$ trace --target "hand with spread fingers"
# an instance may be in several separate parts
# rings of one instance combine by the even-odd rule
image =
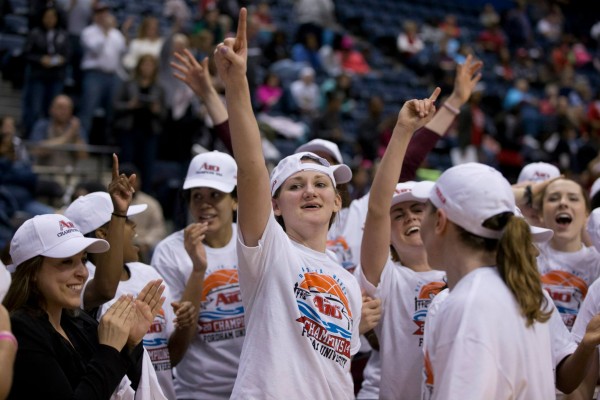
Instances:
[[[162,295],[165,287],[160,279],[149,281],[136,298],[134,311],[135,319],[130,331],[127,343],[130,347],[134,347],[139,344],[150,327],[161,308],[165,299]]]
[[[136,182],[136,175],[134,174],[128,177],[124,174],[119,172],[119,161],[117,155],[113,153],[112,179],[108,186],[108,191],[112,199],[115,214],[122,216],[126,216],[129,207],[133,198],[133,194],[135,191],[134,187]]]
[[[174,77],[187,84],[193,91],[196,95],[202,98],[207,93],[214,90],[212,83],[208,65],[209,61],[208,57],[206,57],[199,63],[188,49],[185,49],[181,52],[174,53],[174,55],[178,62],[171,62],[171,66],[175,71],[173,74]]]
[[[467,102],[471,95],[475,87],[480,80],[482,76],[480,71],[483,65],[483,62],[475,59],[471,54],[469,54],[463,64],[456,65],[457,66],[453,90],[449,99],[455,98],[460,103],[453,105],[458,108]]]

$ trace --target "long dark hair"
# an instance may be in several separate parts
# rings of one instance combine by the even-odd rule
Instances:
[[[36,256],[20,264],[12,275],[12,282],[3,300],[3,304],[10,313],[22,309],[27,309],[30,311],[41,311],[45,303],[44,299],[36,284],[36,278],[42,265],[44,258],[43,256]]]

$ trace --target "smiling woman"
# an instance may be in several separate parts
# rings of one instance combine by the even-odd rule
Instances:
[[[542,280],[544,287],[550,294],[562,317],[565,324],[570,330],[573,326],[589,287],[600,275],[600,255],[595,248],[585,246],[582,239],[582,234],[589,210],[589,202],[586,194],[580,184],[568,179],[558,179],[548,184],[542,198],[542,212],[543,224],[554,231],[554,235],[550,242],[538,245],[540,253],[537,259],[538,267],[542,276]]]
[[[87,253],[100,253],[109,250],[108,242],[100,239],[85,238],[68,218],[57,214],[46,214],[29,219],[16,232],[11,242],[10,254],[15,268],[11,284],[3,303],[10,313],[13,331],[20,345],[15,362],[13,385],[9,397],[13,399],[34,398],[109,399],[127,372],[135,388],[140,377],[142,357],[141,339],[149,327],[154,309],[147,309],[149,305],[163,304],[155,281],[141,292],[148,295],[148,304],[123,296],[107,312],[99,324],[84,313],[75,313],[81,304],[81,294],[89,274],[84,264]],[[36,377],[35,385],[31,385],[31,375]]]

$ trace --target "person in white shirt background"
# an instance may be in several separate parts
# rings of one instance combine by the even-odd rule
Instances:
[[[241,8],[236,37],[227,39],[216,48],[215,57],[218,72],[225,85],[230,128],[234,153],[238,167],[238,245],[240,288],[245,310],[247,329],[235,386],[231,398],[286,398],[353,399],[354,395],[350,369],[350,360],[360,347],[358,329],[360,322],[361,292],[354,277],[326,252],[327,233],[335,214],[341,207],[341,198],[334,188],[337,182],[343,183],[351,180],[351,170],[345,165],[332,166],[324,159],[310,152],[294,154],[283,159],[274,169],[270,180],[264,161],[259,130],[252,109],[246,71],[247,66],[246,9]]]

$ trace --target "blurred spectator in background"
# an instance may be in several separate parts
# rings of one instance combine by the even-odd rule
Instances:
[[[330,78],[324,81],[321,87],[323,101],[326,101],[326,97],[327,93],[335,91],[341,98],[341,112],[344,117],[351,118],[356,105],[356,95],[353,89],[353,80],[349,73],[339,73],[335,78]]]
[[[136,230],[138,234],[134,239],[136,244],[139,248],[140,257],[142,262],[147,263],[151,260],[152,253],[157,243],[166,237],[167,232],[166,225],[162,207],[156,199],[142,190],[144,180],[138,169],[132,164],[120,164],[120,172],[130,176],[136,173],[136,182],[134,188],[133,198],[130,206],[141,204],[146,204],[147,208],[144,212],[129,217],[136,225]]]
[[[9,141],[11,144],[11,152],[13,153],[12,157],[18,161],[29,162],[30,158],[24,143],[18,135],[15,118],[11,116],[5,116],[0,119],[0,137],[3,143],[7,146]]]
[[[276,74],[268,72],[265,77],[262,85],[259,86],[256,93],[256,104],[258,111],[267,113],[277,106],[283,94],[283,89],[279,78]]]
[[[158,156],[161,160],[177,162],[180,166],[183,175],[192,156],[191,150],[195,136],[201,125],[198,115],[200,104],[193,91],[185,84],[174,77],[171,63],[177,60],[172,56],[191,46],[187,35],[176,33],[166,40],[161,53],[160,62],[159,81],[165,93],[166,118],[164,122],[163,131],[159,140],[159,147]]]
[[[445,14],[443,21],[439,24],[439,29],[447,36],[454,39],[459,39],[461,34],[461,30],[458,25],[456,16],[453,14]]]
[[[173,31],[177,32],[181,31],[186,32],[189,28],[189,24],[191,20],[192,16],[191,12],[187,4],[184,0],[166,0],[164,4],[163,16],[171,20],[173,27]]]
[[[23,90],[22,115],[22,121],[25,137],[29,136],[32,126],[38,118],[46,115],[52,99],[62,92],[64,86],[66,63],[69,57],[69,40],[67,32],[58,26],[58,13],[56,8],[49,8],[44,11],[41,18],[42,22],[41,27],[30,30],[24,50],[27,61],[25,76],[25,85]]]
[[[534,44],[533,30],[527,14],[526,4],[526,0],[517,0],[516,6],[507,12],[505,22],[503,28],[509,39],[509,45],[512,50],[521,47],[529,48]]]
[[[485,51],[497,54],[499,54],[503,48],[505,48],[507,43],[506,36],[503,31],[499,24],[495,24],[487,27],[482,31],[480,33],[477,39],[477,41]]]
[[[385,105],[381,97],[377,96],[373,96],[369,101],[368,106],[368,113],[364,120],[360,122],[358,133],[358,142],[360,149],[357,153],[362,155],[365,160],[373,161],[377,159],[380,140],[382,132],[382,127],[384,108]]]
[[[203,15],[201,19],[195,24],[192,31],[194,35],[199,33],[204,30],[207,30],[211,32],[213,37],[213,45],[222,42],[225,37],[227,30],[221,21],[219,9],[215,6],[213,7],[209,7]]]
[[[145,178],[143,188],[147,192],[151,192],[151,185],[154,174],[154,165],[157,153],[158,138],[161,133],[166,109],[164,97],[164,91],[158,80],[158,61],[153,55],[148,54],[140,56],[132,78],[120,86],[115,102],[114,130],[121,148],[119,159],[125,163],[133,163],[138,167]]]
[[[289,45],[288,47],[287,37],[284,31],[278,30],[274,32],[270,41],[264,48],[263,53],[264,66],[267,67],[276,62],[282,60],[290,58]]]
[[[304,38],[308,33],[312,33],[317,40],[318,47],[322,46],[323,31],[332,29],[336,26],[335,11],[335,6],[333,0],[294,0],[293,16],[299,25],[295,42],[304,42]]]
[[[75,95],[79,95],[81,91],[81,83],[82,79],[81,68],[81,62],[83,54],[83,49],[81,43],[81,34],[85,27],[90,24],[92,16],[92,5],[95,0],[56,0],[61,9],[66,11],[67,17],[67,31],[69,36],[70,52],[70,56],[68,60],[67,77],[65,84]]]
[[[500,15],[496,11],[492,3],[486,3],[483,8],[479,16],[479,20],[482,26],[488,28],[492,26],[500,24]]]
[[[293,61],[310,65],[318,75],[324,71],[319,51],[320,47],[319,40],[315,33],[311,32],[307,32],[302,41],[294,44],[291,50],[291,57]]]
[[[298,79],[291,83],[290,88],[291,96],[301,115],[309,117],[312,117],[316,115],[319,109],[320,103],[320,91],[318,86],[315,81],[315,72],[313,68],[309,67],[304,67],[300,72]]]
[[[560,39],[562,35],[564,21],[561,9],[557,4],[553,4],[547,14],[537,21],[536,30],[541,37],[541,45],[545,48],[549,45],[557,43]]]
[[[55,97],[50,107],[49,118],[40,119],[35,124],[31,134],[30,141],[35,142],[38,146],[34,147],[31,152],[35,159],[37,164],[44,165],[61,166],[74,165],[77,160],[87,158],[88,155],[86,151],[82,149],[76,152],[68,151],[57,151],[52,147],[67,144],[74,144],[85,145],[85,134],[78,118],[73,115],[73,101],[66,95],[60,95]]]
[[[424,43],[419,35],[417,23],[411,20],[406,20],[403,25],[403,29],[397,37],[397,48],[400,53],[400,58],[403,63],[414,69],[418,67],[418,55],[424,50]]]
[[[344,35],[341,40],[340,49],[335,54],[343,72],[351,74],[363,75],[369,73],[371,70],[363,54],[354,47],[354,42],[350,36]]]
[[[158,59],[164,41],[160,34],[159,20],[155,17],[151,16],[147,16],[143,18],[138,30],[137,37],[133,39],[129,42],[127,51],[122,60],[125,67],[128,71],[132,71],[138,64],[139,59],[144,55],[149,54]]]
[[[89,135],[86,139],[87,142],[92,134],[92,123],[97,108],[103,108],[106,126],[110,125],[113,110],[112,103],[117,89],[120,83],[120,79],[118,74],[121,69],[121,59],[126,49],[126,41],[124,35],[116,28],[114,18],[110,11],[110,7],[105,3],[99,2],[94,6],[93,23],[84,29],[81,35],[81,39],[84,52],[81,66],[83,74],[81,106],[79,117],[85,132]],[[100,140],[104,144],[110,142],[108,131],[103,131]]]

